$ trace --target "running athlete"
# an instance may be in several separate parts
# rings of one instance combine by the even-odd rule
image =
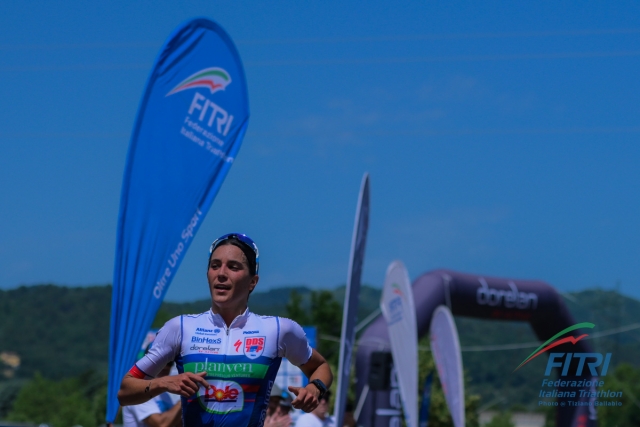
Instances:
[[[211,310],[197,315],[183,315],[169,320],[159,332],[150,352],[136,363],[123,379],[118,396],[121,405],[126,406],[144,402],[164,392],[181,395],[183,423],[185,427],[215,426],[228,427],[261,427],[264,423],[271,391],[282,357],[297,365],[309,379],[307,387],[288,387],[295,396],[292,407],[308,412],[316,408],[332,381],[332,373],[326,360],[315,350],[311,349],[302,328],[290,319],[258,315],[250,312],[247,307],[249,296],[258,283],[259,253],[256,244],[244,234],[231,233],[216,239],[211,246],[207,275],[212,302]],[[161,369],[170,361],[175,361],[180,375],[155,378]]]

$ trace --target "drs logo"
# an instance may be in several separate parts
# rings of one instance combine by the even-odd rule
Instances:
[[[265,343],[265,337],[248,337],[244,339],[244,355],[251,359],[255,359],[259,357],[263,354]]]

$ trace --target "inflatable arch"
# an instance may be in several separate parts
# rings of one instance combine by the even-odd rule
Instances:
[[[447,305],[454,315],[500,320],[515,320],[529,322],[537,337],[543,342],[549,339],[562,330],[576,324],[562,298],[553,287],[543,282],[488,277],[443,270],[436,270],[422,275],[414,281],[413,286],[419,338],[428,332],[433,312],[440,305]],[[377,352],[391,350],[385,319],[380,315],[365,331],[359,340],[356,357],[357,399],[364,398],[357,424],[366,427],[396,427],[399,397],[397,391],[388,386],[368,388],[372,372],[372,356]],[[597,427],[595,408],[591,406],[558,406],[557,411],[556,425],[562,427]],[[574,344],[562,344],[554,348],[553,352],[568,353],[593,353],[590,345],[582,339]],[[562,379],[596,380],[585,366],[580,377],[564,375]],[[574,358],[568,372],[577,372],[578,360]],[[589,398],[578,398],[583,401],[588,403]],[[558,387],[558,391],[569,390]]]

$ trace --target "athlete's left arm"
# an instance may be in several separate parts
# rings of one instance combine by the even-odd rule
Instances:
[[[328,389],[331,385],[333,378],[331,370],[327,362],[322,355],[310,347],[304,331],[300,325],[290,319],[280,318],[280,330],[279,355],[286,358],[293,364],[300,367],[304,374],[312,381],[318,379],[323,382]],[[305,387],[289,387],[289,391],[295,394],[296,398],[292,402],[292,407],[310,412],[318,406],[318,398],[320,394],[320,390],[314,384],[310,383]]]
[[[318,379],[324,383],[328,389],[331,385],[333,379],[333,375],[328,364],[322,355],[314,349],[310,358],[305,364],[298,366],[308,378],[310,382],[306,387],[296,387],[290,386],[289,390],[297,396],[292,402],[293,408],[301,409],[306,412],[311,412],[318,406],[320,391],[317,386],[311,383],[312,380]]]

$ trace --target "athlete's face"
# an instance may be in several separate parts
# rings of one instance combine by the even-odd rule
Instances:
[[[216,305],[219,309],[231,309],[236,308],[241,309],[245,307],[250,293],[255,287],[259,279],[258,275],[251,276],[249,270],[247,260],[241,249],[233,245],[228,244],[217,247],[210,258],[208,271],[207,275],[212,299],[212,304]]]

